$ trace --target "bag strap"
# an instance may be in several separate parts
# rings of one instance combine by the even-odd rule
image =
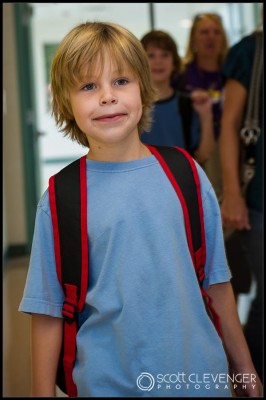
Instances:
[[[191,128],[192,124],[193,110],[191,98],[190,94],[185,92],[186,73],[184,71],[178,78],[177,90],[175,92],[177,100],[178,106],[178,114],[180,114],[181,118],[184,135],[185,145],[186,145],[186,149],[192,157],[196,149],[192,147],[192,139]]]
[[[246,146],[256,143],[260,134],[259,119],[259,97],[260,85],[262,76],[263,62],[263,36],[262,32],[256,32],[256,46],[252,70],[248,99],[247,110],[244,125],[240,133],[241,138]]]
[[[206,260],[206,247],[203,208],[200,187],[200,182],[195,162],[185,149],[177,147],[170,147],[146,145],[152,153],[158,160],[169,179],[180,201],[184,215],[187,240],[189,249],[200,288],[205,304],[207,313],[213,322],[219,336],[222,337],[220,322],[219,317],[212,305],[212,300],[203,288],[203,282],[205,275],[204,269]]]
[[[200,192],[200,183],[196,167],[194,161],[185,150],[177,147],[172,147],[156,146],[146,145],[152,153],[158,160],[170,181],[181,203],[185,221],[185,226],[189,250],[201,287],[204,277],[204,268],[206,257],[206,248],[202,204]]]
[[[76,335],[78,328],[78,314],[83,309],[88,286],[89,266],[87,220],[87,195],[86,172],[86,155],[72,163],[50,178],[49,183],[49,197],[54,236],[54,243],[57,275],[65,294],[65,300],[63,304],[62,314],[64,318],[64,330],[62,352],[63,350],[63,365],[65,381],[60,383],[61,389],[67,392],[70,397],[77,397],[77,390],[72,378],[72,374],[76,355]]]

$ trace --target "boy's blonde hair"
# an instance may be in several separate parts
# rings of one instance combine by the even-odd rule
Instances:
[[[227,37],[222,21],[221,17],[217,14],[213,13],[203,13],[195,16],[193,22],[190,32],[187,49],[183,61],[186,64],[195,61],[196,54],[193,47],[193,43],[196,31],[200,22],[205,19],[208,19],[216,23],[220,30],[221,30],[223,41],[221,52],[219,55],[218,62],[219,66],[221,66],[225,60],[228,50],[228,42]]]
[[[85,133],[81,131],[76,122],[72,110],[69,92],[74,86],[83,81],[84,77],[93,73],[95,68],[95,64],[99,59],[102,66],[103,64],[104,55],[108,53],[117,66],[118,70],[122,72],[125,65],[133,72],[139,81],[143,112],[138,125],[139,134],[150,129],[151,121],[151,112],[152,106],[156,98],[156,92],[152,83],[147,55],[141,43],[133,34],[123,27],[119,25],[111,23],[95,22],[88,22],[79,25],[72,29],[64,38],[56,51],[52,62],[51,71],[52,110],[56,123],[64,134],[84,146],[89,147],[89,143]]]

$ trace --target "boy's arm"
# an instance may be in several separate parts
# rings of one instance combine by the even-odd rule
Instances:
[[[63,319],[40,314],[32,314],[31,334],[32,348],[32,397],[55,397],[55,385],[58,362],[62,344],[63,326]]]
[[[241,374],[241,379],[244,373],[246,378],[247,377],[246,390],[243,385],[235,390],[237,396],[258,397],[263,396],[262,385],[255,370],[239,319],[236,306],[232,287],[230,282],[216,284],[211,285],[206,291],[213,301],[213,307],[219,316],[221,326],[223,343],[227,356],[230,370],[230,374]],[[255,384],[255,389],[251,386]]]

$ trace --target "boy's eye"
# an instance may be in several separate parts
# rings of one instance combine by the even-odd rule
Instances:
[[[165,52],[162,52],[162,57],[166,58],[171,57],[171,52],[167,51],[163,51]]]
[[[126,85],[128,83],[128,79],[123,78],[119,78],[121,79],[116,80],[115,84],[118,85]]]
[[[157,55],[159,56],[157,57],[165,58],[171,57],[171,52],[167,51],[163,51]],[[156,58],[156,55],[153,53],[147,53],[147,55],[149,59],[153,59]]]
[[[93,83],[88,83],[90,84],[87,84],[81,88],[83,89],[81,90],[88,91],[92,90],[97,86]]]

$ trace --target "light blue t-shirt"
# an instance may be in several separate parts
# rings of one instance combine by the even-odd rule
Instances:
[[[209,397],[230,396],[230,386],[226,378],[228,373],[226,356],[220,339],[206,311],[187,244],[182,208],[175,191],[156,158],[152,155],[146,158],[127,162],[99,162],[87,160],[89,251],[90,257],[89,287],[86,298],[86,305],[82,317],[82,324],[77,335],[77,355],[73,376],[77,385],[79,397],[199,397]],[[48,193],[45,192],[38,205],[30,265],[23,298],[18,310],[30,313],[40,313],[60,317],[63,300],[63,293],[56,275],[52,229]],[[203,202],[207,250],[204,287],[229,280],[231,276],[228,268],[224,250],[219,208],[212,188],[204,172],[198,166]]]

